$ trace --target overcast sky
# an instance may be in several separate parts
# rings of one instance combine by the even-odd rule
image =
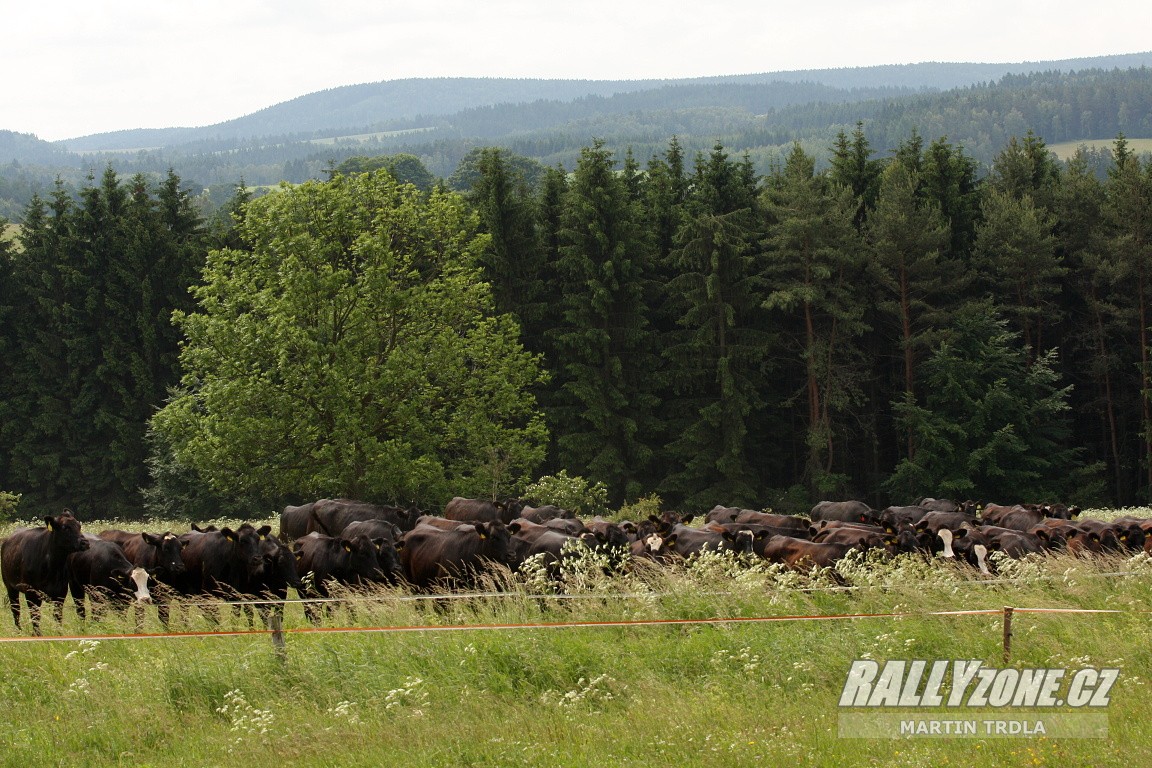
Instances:
[[[970,0],[964,3],[915,0],[774,0],[579,0],[192,0],[2,0],[0,127],[53,140],[128,128],[209,125],[329,87],[403,78],[443,76],[608,79],[669,78],[940,61],[1023,62],[1140,52],[1152,49],[1152,3],[1147,0],[1097,0],[1088,3],[1059,0]]]

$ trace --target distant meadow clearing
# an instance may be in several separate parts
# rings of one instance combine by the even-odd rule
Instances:
[[[714,555],[677,567],[640,564],[623,574],[606,575],[595,560],[570,566],[562,593],[538,574],[495,573],[478,595],[431,598],[396,588],[345,596],[318,625],[306,621],[301,604],[289,601],[284,614],[284,648],[279,652],[257,618],[254,631],[242,612],[225,609],[217,625],[196,605],[181,606],[166,637],[152,606],[141,620],[115,611],[82,624],[68,601],[62,627],[46,617],[44,640],[17,633],[7,615],[0,630],[6,727],[2,765],[121,766],[377,766],[401,760],[404,766],[965,765],[1128,765],[1152,740],[1145,727],[1152,715],[1147,686],[1152,670],[1152,559],[1140,555],[1125,558],[1000,560],[998,576],[983,580],[970,568],[914,557],[847,557],[834,574],[803,575]],[[1003,606],[1117,611],[1102,613],[1015,613],[1009,667],[1116,667],[1122,671],[1110,695],[1107,738],[860,739],[839,736],[839,700],[850,665],[857,659],[977,659],[991,667],[1003,667]],[[188,524],[153,520],[143,524],[85,521],[89,533],[112,527],[183,532]],[[1035,709],[989,715],[1039,719],[1052,711]],[[947,615],[940,612],[982,609],[992,614]]]

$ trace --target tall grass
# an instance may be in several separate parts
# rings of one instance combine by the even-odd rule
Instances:
[[[982,580],[970,569],[913,558],[852,557],[834,574],[801,575],[712,555],[686,567],[638,566],[625,575],[606,575],[595,561],[574,564],[562,595],[538,575],[494,574],[482,597],[419,599],[399,589],[347,596],[318,627],[323,630],[428,627],[418,632],[314,631],[296,602],[285,609],[286,648],[280,656],[266,633],[230,636],[99,639],[95,636],[137,633],[134,617],[114,613],[82,625],[69,605],[62,626],[46,619],[44,632],[69,639],[0,643],[0,704],[6,714],[3,765],[326,766],[490,766],[1037,765],[1128,765],[1149,746],[1148,682],[1152,650],[1152,564],[1144,556],[1090,560],[1061,557],[1004,563],[998,579]],[[1001,607],[1117,608],[1117,614],[1016,614],[1012,666],[1119,666],[1122,670],[1109,709],[1108,739],[867,740],[839,738],[837,701],[852,659],[973,658],[1001,666],[1002,638],[1000,615],[942,616],[932,612]],[[900,614],[839,620],[574,626],[594,622],[740,619],[847,614]],[[179,610],[172,632],[200,632],[217,628],[203,611],[191,604]],[[224,610],[219,629],[245,630],[246,618]],[[141,630],[163,632],[151,608]],[[21,637],[6,618],[0,637]],[[483,626],[526,624],[534,627],[489,629]],[[149,531],[177,527],[148,524]]]

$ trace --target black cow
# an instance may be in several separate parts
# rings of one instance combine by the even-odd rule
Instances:
[[[362,586],[383,581],[386,577],[379,564],[377,544],[362,534],[353,538],[334,537],[314,532],[298,539],[293,544],[297,570],[305,582],[311,583],[308,595],[327,599],[331,596],[330,586],[333,582],[351,587]],[[319,614],[315,605],[310,603],[305,606],[305,611],[311,621],[317,621]]]
[[[981,521],[985,525],[1007,528],[1026,532],[1038,525],[1043,524],[1046,517],[1045,513],[1042,509],[1026,507],[1022,505],[1005,506],[994,504],[987,504],[981,512]]]
[[[261,539],[271,532],[271,526],[262,526],[259,530],[247,522],[234,530],[229,527],[208,531],[193,531],[180,536],[186,543],[180,552],[187,571],[175,579],[177,590],[186,595],[207,595],[226,599],[238,597],[254,582],[263,576],[265,563]]]
[[[264,562],[263,569],[259,576],[249,578],[241,590],[242,596],[255,602],[258,611],[267,627],[271,615],[283,615],[284,602],[287,598],[289,588],[296,590],[299,596],[303,597],[304,586],[297,571],[295,554],[292,549],[277,538],[264,533],[260,538],[260,549]],[[250,605],[246,605],[245,610],[250,626],[253,622],[253,613]]]
[[[716,505],[710,511],[706,513],[704,520],[705,524],[713,523],[726,524],[735,522],[738,515],[746,511],[754,511],[736,507],[728,507],[720,505]]]
[[[588,532],[575,536],[548,526],[525,519],[516,519],[506,527],[511,536],[510,543],[514,553],[515,568],[519,568],[530,558],[539,556],[543,565],[552,577],[557,578],[560,574],[559,567],[567,553],[574,547],[589,547],[596,540],[594,535]]]
[[[385,520],[366,520],[350,523],[340,535],[344,538],[352,538],[363,535],[372,540],[377,552],[378,565],[388,583],[398,585],[404,577],[396,545],[403,534],[399,527]]]
[[[423,523],[404,535],[400,555],[406,578],[416,588],[426,590],[436,585],[453,586],[470,586],[475,584],[479,574],[491,564],[515,566],[515,557],[508,530],[503,524],[478,522],[463,525],[453,530],[445,530]]]
[[[750,531],[742,530],[731,531],[727,530],[717,531],[704,528],[697,529],[677,524],[668,533],[661,535],[663,545],[668,551],[686,559],[706,551],[717,552],[732,552],[736,554],[752,554],[754,534]]]
[[[768,512],[760,512],[752,510],[742,510],[733,521],[737,523],[769,526],[786,531],[791,531],[788,535],[805,538],[812,521],[801,516],[777,514]]]
[[[46,599],[53,604],[53,612],[58,622],[62,619],[63,602],[68,593],[67,556],[85,550],[89,545],[81,533],[81,525],[69,510],[65,510],[61,515],[44,517],[45,527],[18,529],[0,544],[0,570],[6,588],[14,623],[20,629],[21,606],[19,597],[22,592],[28,604],[33,632],[39,635],[40,607]]]
[[[507,524],[518,518],[525,504],[519,498],[511,498],[496,500],[455,497],[446,504],[442,516],[447,519],[472,522],[499,522]]]
[[[99,538],[118,544],[130,562],[147,570],[155,578],[156,586],[151,590],[153,602],[156,606],[159,619],[164,626],[168,626],[171,591],[177,589],[177,582],[186,570],[181,551],[187,542],[171,532],[157,534],[111,529],[99,532]]]
[[[287,505],[280,514],[280,528],[277,538],[286,543],[292,542],[308,533],[308,522],[316,502],[312,501],[302,505]]]
[[[68,555],[69,588],[78,616],[82,621],[87,619],[85,604],[86,596],[91,599],[94,616],[98,615],[101,604],[108,603],[126,607],[134,601],[139,604],[152,603],[148,582],[151,574],[144,568],[133,564],[117,544],[94,535],[85,534],[84,538],[88,544],[88,548]],[[138,625],[143,616],[138,613]]]
[[[403,530],[409,530],[414,527],[421,512],[414,506],[407,509],[391,506],[384,506],[348,499],[322,499],[314,502],[308,518],[305,534],[316,532],[329,536],[338,537],[351,522],[373,520],[385,520],[394,524]]]

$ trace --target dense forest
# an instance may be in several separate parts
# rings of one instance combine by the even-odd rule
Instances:
[[[516,493],[526,478],[560,470],[605,483],[617,503],[657,493],[668,505],[697,512],[718,503],[798,511],[819,498],[855,496],[879,504],[935,495],[1009,502],[1046,499],[1118,505],[1147,501],[1152,490],[1152,408],[1148,335],[1152,271],[1152,163],[1117,138],[1101,175],[1085,151],[1064,164],[1031,130],[1007,138],[984,172],[962,144],[913,130],[880,152],[861,123],[829,140],[824,166],[798,141],[763,173],[750,157],[719,142],[691,152],[675,137],[644,159],[595,139],[567,171],[497,147],[473,148],[453,174],[465,192],[395,179],[421,170],[417,157],[356,158],[319,180],[254,199],[241,187],[218,216],[205,221],[177,175],[122,177],[110,167],[72,196],[62,183],[28,205],[19,242],[0,246],[0,478],[30,512],[69,507],[108,515],[267,509],[311,496],[348,494],[438,508],[449,494]]]

